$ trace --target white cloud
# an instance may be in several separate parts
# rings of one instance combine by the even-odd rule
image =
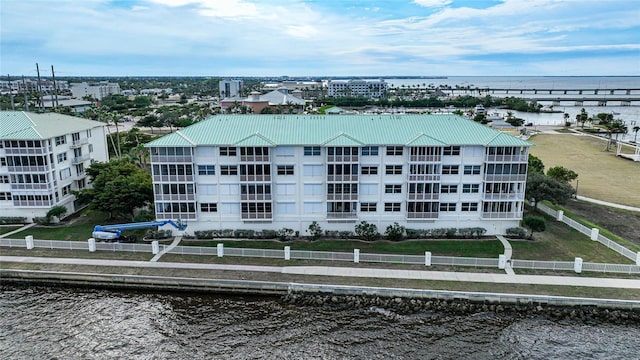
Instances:
[[[413,2],[418,5],[420,6],[427,7],[443,7],[449,5],[453,1],[449,0],[414,0]]]

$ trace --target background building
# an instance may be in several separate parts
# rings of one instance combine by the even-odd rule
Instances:
[[[395,222],[413,229],[483,227],[489,234],[504,233],[507,228],[518,226],[523,210],[529,143],[455,115],[372,116],[368,115],[225,115],[211,118],[147,144],[151,153],[157,219],[189,219],[189,230],[233,229],[276,230],[285,227],[304,232],[312,221],[318,221],[324,230],[353,230],[355,223],[363,220],[375,224],[382,230]]]
[[[82,99],[84,97],[88,95],[92,96],[94,99],[99,100],[109,95],[116,94],[120,94],[121,90],[118,83],[111,83],[107,81],[102,81],[97,83],[89,83],[85,82],[79,83],[72,83],[71,88],[72,96],[78,99]]]
[[[108,162],[108,155],[104,123],[55,113],[38,114],[14,111],[1,111],[0,116],[0,215],[5,216],[13,216],[26,217],[29,222],[34,217],[43,217],[53,207],[59,205],[65,206],[70,214],[76,210],[75,197],[71,194],[71,190],[79,190],[89,185],[85,169],[94,161]]]
[[[383,79],[371,81],[359,80],[347,80],[349,81],[331,80],[327,82],[327,92],[329,97],[356,97],[360,96],[368,98],[381,98],[385,96],[388,86],[388,84]]]
[[[229,98],[238,97],[242,96],[243,84],[243,80],[220,80],[219,85],[219,90],[220,98]]]

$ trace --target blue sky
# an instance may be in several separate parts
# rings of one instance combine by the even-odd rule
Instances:
[[[636,0],[397,0],[378,1],[346,0],[90,0],[64,1],[34,0],[3,0],[0,4],[0,74],[35,76],[35,62],[39,63],[44,75],[49,75],[52,64],[59,76],[370,76],[395,75],[488,76],[640,75],[640,2]]]

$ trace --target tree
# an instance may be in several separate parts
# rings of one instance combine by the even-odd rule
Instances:
[[[528,172],[529,174],[534,173],[539,173],[544,174],[544,165],[541,159],[533,155],[529,154],[528,157]]]
[[[488,122],[485,114],[476,114],[473,119],[473,120],[482,124],[486,124]]]
[[[544,218],[540,216],[525,216],[521,221],[521,225],[529,229],[530,229],[530,234],[529,239],[533,239],[533,232],[542,232],[546,230],[546,222]]]
[[[581,108],[580,113],[576,115],[576,122],[580,123],[582,128],[584,128],[585,121],[586,123],[590,117],[584,108]],[[565,114],[565,120],[568,120],[568,114]]]
[[[574,192],[574,189],[567,183],[559,181],[542,173],[538,173],[534,172],[529,174],[527,178],[526,191],[526,198],[534,203],[534,206],[537,210],[537,204],[543,200],[547,200],[557,204],[564,204],[570,199]]]
[[[564,183],[569,183],[574,180],[578,177],[577,173],[569,169],[565,168],[561,166],[550,167],[547,172],[547,176]]]
[[[395,221],[393,225],[388,225],[385,231],[385,235],[389,240],[394,241],[398,241],[402,239],[405,233],[405,227],[400,225],[396,222]]]
[[[52,217],[57,217],[59,218],[63,216],[67,213],[67,208],[63,206],[59,205],[55,206],[48,211],[46,215],[47,221],[48,219],[49,222]]]
[[[608,137],[608,141],[604,151],[610,151],[611,146],[613,143],[613,134],[616,134],[616,142],[618,137],[618,134],[623,133],[628,133],[628,128],[624,122],[624,121],[619,119],[615,119],[610,121],[605,124],[605,128],[607,132]]]
[[[90,208],[108,213],[109,217],[126,217],[130,219],[134,218],[134,210],[145,207],[153,202],[153,189],[151,175],[132,163],[122,160],[113,160],[107,163],[96,162],[89,166],[86,170],[92,184],[92,188],[86,188],[78,192],[73,192],[80,200],[89,201]]]
[[[320,238],[322,234],[322,229],[318,222],[317,221],[313,221],[308,227],[307,231],[310,235],[312,240],[316,240]]]
[[[363,221],[355,226],[355,231],[356,235],[363,239],[367,241],[371,241],[375,240],[379,238],[379,234],[377,230],[377,226],[374,224],[370,224],[365,221]]]
[[[637,137],[638,133],[640,130],[640,126],[634,126],[632,130],[635,134],[634,137],[634,141],[632,142],[637,143]]]

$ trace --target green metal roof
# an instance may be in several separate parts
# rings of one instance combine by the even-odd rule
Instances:
[[[82,118],[54,113],[44,113],[42,114],[16,111],[0,111],[0,139],[7,140],[24,140],[45,139],[102,126],[107,124]]]
[[[465,118],[449,114],[428,115],[218,115],[153,141],[145,145],[151,147],[209,145],[220,146],[235,146],[256,145],[265,146],[294,145],[339,146],[389,145],[423,146],[470,145],[532,146],[531,143],[503,133]]]

